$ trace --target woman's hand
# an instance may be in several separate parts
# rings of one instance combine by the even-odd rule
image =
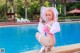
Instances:
[[[40,17],[39,22],[42,22],[42,17]]]

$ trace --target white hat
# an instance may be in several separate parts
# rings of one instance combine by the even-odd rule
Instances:
[[[54,20],[57,21],[58,19],[58,12],[56,8],[54,7],[46,7],[42,6],[40,11],[41,11],[40,15],[42,18],[42,19],[46,21],[45,14],[46,11],[50,9],[51,10],[53,11],[54,15]]]

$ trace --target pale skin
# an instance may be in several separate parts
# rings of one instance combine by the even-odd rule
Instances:
[[[53,47],[55,45],[55,38],[54,35],[51,35],[49,32],[50,29],[52,29],[49,26],[46,28],[47,30],[46,32],[47,32],[47,36],[43,35],[42,34],[38,32],[36,33],[36,37],[38,41],[41,43],[42,46],[48,46],[48,47]],[[51,10],[48,10],[45,12],[45,15],[46,15],[46,20],[47,20],[47,22],[43,23],[44,25],[49,24],[51,27],[54,21],[54,19],[53,19],[53,12]],[[39,22],[41,22],[42,23],[42,20],[41,17],[40,18]],[[41,36],[40,41],[39,41],[39,37]],[[42,36],[41,35],[42,35]]]

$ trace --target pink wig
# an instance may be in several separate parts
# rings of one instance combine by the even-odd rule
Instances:
[[[52,10],[54,14],[54,20],[57,21],[58,19],[58,12],[56,8],[54,7],[46,7],[43,6],[41,7],[41,11],[40,15],[42,18],[42,19],[46,21],[45,14],[46,11],[48,10]]]

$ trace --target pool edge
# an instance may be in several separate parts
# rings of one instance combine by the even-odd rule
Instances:
[[[78,44],[74,44],[63,46],[56,47],[53,49],[52,47],[52,51],[46,53],[76,53],[80,52],[80,43],[76,43]],[[31,50],[33,51],[21,52],[22,53],[39,53],[39,50]]]

